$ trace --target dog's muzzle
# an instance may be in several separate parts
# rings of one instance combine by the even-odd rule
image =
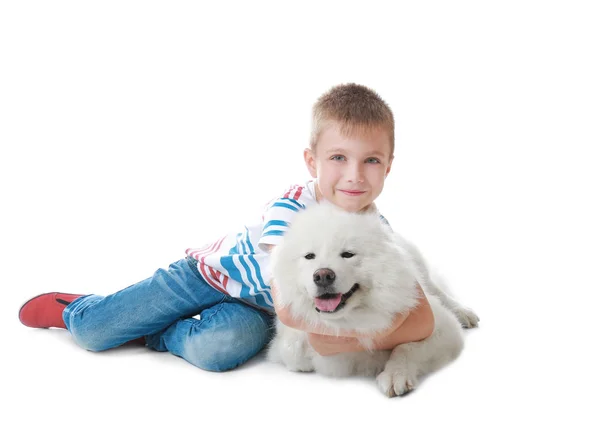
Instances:
[[[344,293],[327,293],[320,296],[314,298],[316,308],[315,309],[319,312],[333,313],[338,311],[344,307],[347,301],[360,287],[356,282],[348,292]]]

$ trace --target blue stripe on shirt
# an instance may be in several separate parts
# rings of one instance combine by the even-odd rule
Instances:
[[[285,221],[281,220],[270,220],[265,225],[264,224],[263,231],[270,226],[280,226],[289,227],[289,223]]]
[[[242,256],[238,257],[242,266],[246,272],[247,278],[247,280],[251,285],[254,290],[255,294],[256,293],[258,292],[256,284],[253,279],[252,276],[250,269],[248,265],[244,259],[246,257]],[[245,282],[242,280],[238,280],[243,283]]]
[[[241,274],[239,270],[235,264],[233,259],[234,255],[237,255],[237,249],[230,249],[230,255],[221,257],[220,260],[221,265],[226,269],[228,274],[230,278],[236,281],[241,283],[242,287],[242,294],[246,286],[243,281]]]
[[[252,254],[246,257],[254,269],[254,273],[256,276],[256,282],[249,271],[248,278],[253,285],[257,294],[262,294],[267,301],[271,301],[270,296],[264,292],[269,290],[269,289],[264,282],[262,275],[260,271],[260,267]],[[245,242],[248,248],[252,252],[254,252],[254,248],[252,244],[249,236],[249,232],[247,232]],[[271,306],[270,304],[265,306]]]
[[[270,230],[272,231],[268,231],[262,234],[262,237],[269,236],[282,236],[284,233],[284,231],[278,230]]]
[[[257,289],[257,284],[252,276],[252,274],[249,266],[246,262],[246,257],[240,255],[239,258],[240,262],[246,271],[247,279],[252,286],[254,293],[254,298],[259,305],[263,306],[270,307],[271,305],[266,304],[265,299],[266,298],[265,293]],[[249,286],[248,288],[248,293],[250,294]],[[247,257],[250,261],[251,256]]]
[[[236,243],[238,247],[239,245],[239,251],[240,249],[242,254],[246,254],[249,252],[247,252],[242,240],[242,233],[238,233],[236,236]]]
[[[266,297],[271,307],[273,304],[273,300],[270,293],[270,288],[266,286],[264,280],[260,271],[260,268],[256,260],[253,256],[249,256],[248,258],[251,263],[252,263],[256,270],[257,278],[258,279],[261,286],[262,287],[266,290],[262,292]]]
[[[239,252],[240,248],[244,249],[243,245],[239,243],[239,239],[241,235],[241,232],[235,237],[238,241],[237,245],[231,248],[229,252],[229,256],[224,256],[220,258],[220,262],[222,266],[226,269],[228,274],[230,278],[240,283],[241,287],[240,298],[246,298],[251,297],[249,288],[242,277],[240,270],[235,263],[233,258],[236,256],[241,257]]]
[[[265,290],[269,289],[264,282],[260,271],[260,267],[257,262],[253,256],[249,256],[248,259],[250,261],[254,268],[256,276],[258,280],[258,285]],[[246,242],[252,252],[254,249],[250,239],[249,236],[246,238]]]
[[[244,241],[242,232],[237,234],[237,245],[230,249],[229,256],[225,256],[220,259],[220,263],[227,271],[230,278],[241,284],[240,298],[254,298],[258,305],[267,308],[273,308],[272,299],[268,292],[264,292],[258,289],[258,285],[251,273],[250,266],[246,263],[244,254],[248,251],[253,252],[253,247],[249,240],[249,233],[246,231],[246,239]],[[260,284],[265,290],[269,290],[264,283],[257,261],[250,255],[247,255],[249,261],[255,269],[255,273]],[[243,277],[240,269],[234,260],[234,256],[237,256],[241,264],[245,271],[247,276],[246,281]],[[244,253],[240,255],[240,249]]]
[[[279,202],[284,202],[286,201],[291,203],[302,209],[305,209],[305,205],[292,198],[281,198],[276,200]]]
[[[391,226],[388,221],[384,216],[380,214],[380,219],[383,223],[391,228]]]
[[[294,211],[298,213],[299,209],[290,204],[279,202],[277,202],[273,204],[272,207],[280,207],[289,209]]]
[[[255,296],[255,298],[258,304],[261,306],[269,308],[273,307],[273,302],[269,292],[269,288],[265,283],[260,270],[260,267],[253,255],[249,255],[247,258],[250,263],[254,269],[257,281],[258,286],[260,286],[260,290],[256,290],[259,288],[255,285],[253,280],[253,285],[258,295],[262,295],[262,297]],[[250,237],[249,230],[246,233],[246,244],[250,252],[254,252],[254,247],[251,242]],[[252,279],[252,275],[253,274],[249,273],[249,279]]]

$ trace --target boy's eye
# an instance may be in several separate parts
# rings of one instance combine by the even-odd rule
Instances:
[[[346,252],[342,252],[341,255],[342,258],[350,258],[354,256],[355,254],[351,252],[345,251]]]
[[[329,159],[336,161],[340,161],[345,159],[343,155],[334,155]]]
[[[371,163],[380,163],[380,160],[376,158],[370,158],[366,160],[368,161],[366,162]]]
[[[309,253],[304,256],[306,258],[304,259],[310,260],[315,258],[315,254],[313,253]]]

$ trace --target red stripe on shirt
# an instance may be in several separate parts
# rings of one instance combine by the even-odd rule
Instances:
[[[225,236],[211,244],[205,246],[205,247],[198,249],[189,249],[185,252],[191,251],[194,258],[200,261],[204,262],[204,258],[209,255],[218,251],[222,243],[226,237]]]
[[[214,288],[220,291],[220,292],[227,293],[221,282],[219,278],[215,273],[212,267],[208,266],[205,262],[205,258],[211,254],[217,252],[221,246],[226,237],[221,238],[207,247],[192,252],[193,257],[199,261],[200,266],[198,267],[200,272],[204,278],[206,282]]]
[[[203,276],[206,281],[212,286],[222,291],[219,285],[218,281],[213,281],[206,268],[210,268],[205,263],[205,257],[218,250],[217,246],[222,239],[218,240],[211,245],[209,249],[204,249],[203,253],[196,252],[195,258],[199,261],[199,269]]]
[[[224,289],[227,289],[227,285],[229,280],[229,277],[226,275],[224,275],[223,285]]]
[[[289,188],[289,190],[281,197],[286,198],[288,198],[291,192],[295,190],[299,187],[298,185],[294,185]]]
[[[294,200],[298,200],[298,199],[301,195],[303,188],[304,187],[299,186],[297,189],[295,194],[293,198]]]
[[[227,293],[224,288],[220,286],[220,285],[213,281],[209,277],[207,270],[208,266],[202,263],[199,269],[205,280],[208,284],[217,290],[225,294],[227,294]]]
[[[186,250],[186,254],[193,257],[194,259],[199,260],[200,255],[204,254],[205,252],[209,253],[213,251],[214,246],[218,243],[218,240],[214,242],[215,243],[205,245],[204,247],[195,249],[191,248],[190,248]]]
[[[209,271],[211,275],[214,280],[219,281],[220,284],[222,284],[222,283],[219,278],[219,277],[215,271],[212,267],[208,266]]]
[[[215,269],[211,268],[210,267],[211,274],[217,279],[218,279],[221,284],[222,288],[226,290],[227,288],[227,284],[229,279],[227,275]]]
[[[226,294],[227,292],[226,290],[227,282],[222,279],[223,274],[219,271],[209,267],[211,271],[212,274],[216,276],[217,279],[221,284]],[[219,250],[225,238],[223,238],[220,242],[217,248],[217,252]]]

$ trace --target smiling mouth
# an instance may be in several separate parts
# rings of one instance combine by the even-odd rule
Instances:
[[[365,193],[365,191],[359,191],[343,190],[339,190],[343,193],[347,195],[353,196],[357,196]]]
[[[317,312],[333,313],[338,311],[342,309],[345,305],[348,299],[361,287],[356,282],[348,292],[344,293],[330,293],[319,296],[314,299],[315,304],[315,308]]]

